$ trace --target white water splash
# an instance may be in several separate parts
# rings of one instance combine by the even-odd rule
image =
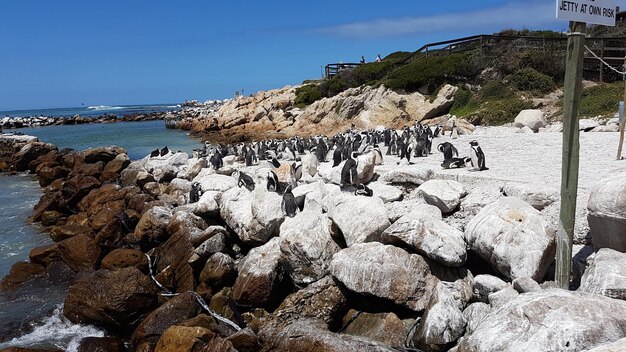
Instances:
[[[62,313],[62,304],[53,311],[52,316],[45,319],[41,325],[37,325],[32,332],[13,339],[4,343],[0,343],[0,349],[11,347],[49,347],[53,346],[71,352],[76,352],[82,339],[86,337],[104,337],[104,332],[92,326],[74,324],[65,318]]]

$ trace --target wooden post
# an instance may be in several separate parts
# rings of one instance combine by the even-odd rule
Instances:
[[[626,121],[626,116],[625,116],[620,123],[620,129],[619,127],[620,136],[618,149],[617,156],[617,160],[621,160],[622,156],[621,157],[624,138],[624,133]],[[624,93],[625,115],[626,115],[626,74],[623,78],[625,86]],[[624,66],[622,69],[625,70],[626,68],[626,56]]]
[[[599,60],[598,59],[600,69],[599,70],[599,79],[600,83],[603,83],[603,63]],[[604,58],[604,39],[601,39],[601,48],[600,57],[603,58]]]
[[[579,104],[582,87],[583,58],[584,54],[586,23],[570,21],[570,32],[568,37],[564,94],[564,103],[562,161],[560,222],[557,232],[556,281],[558,286],[564,289],[569,289],[572,255],[572,247],[576,210],[576,206],[579,166]]]

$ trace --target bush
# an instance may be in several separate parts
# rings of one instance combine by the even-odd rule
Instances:
[[[475,124],[484,125],[500,125],[513,122],[516,116],[523,110],[532,108],[532,103],[520,99],[520,98],[515,97],[513,98],[503,99],[499,100],[487,101],[483,103],[478,111],[470,115],[470,121]]]
[[[302,108],[322,98],[322,96],[319,89],[317,85],[309,84],[311,85],[305,85],[296,89],[296,97],[294,103],[296,106]]]
[[[525,68],[504,78],[511,83],[511,85],[519,90],[537,94],[538,93],[545,94],[553,91],[556,87],[556,86],[552,78],[544,74],[543,74],[532,68]]]
[[[394,89],[401,89],[410,92],[418,91],[423,87],[427,87],[428,91],[432,92],[438,87],[446,83],[452,83],[465,82],[474,78],[479,74],[482,68],[466,54],[454,54],[446,56],[437,56],[426,58],[421,58],[397,69],[391,73],[383,83],[388,87]]]
[[[612,117],[617,112],[618,102],[624,99],[624,82],[615,82],[608,84],[602,84],[584,89],[581,95],[580,111],[580,115],[585,117],[606,116]]]
[[[484,84],[480,92],[480,96],[482,101],[491,100],[495,100],[509,98],[516,96],[511,87],[499,81],[491,81],[485,84]]]

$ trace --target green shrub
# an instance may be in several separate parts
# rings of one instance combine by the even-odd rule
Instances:
[[[475,124],[484,125],[500,125],[513,122],[516,116],[523,110],[532,108],[532,103],[530,102],[521,100],[520,98],[515,97],[513,98],[489,101],[482,103],[478,111],[470,115],[470,121]]]
[[[480,92],[480,96],[482,101],[491,100],[496,100],[501,99],[510,98],[515,96],[515,94],[509,85],[499,81],[491,81],[484,84]]]
[[[611,84],[602,84],[584,89],[581,94],[580,113],[581,116],[589,117],[602,116],[609,116],[611,117],[617,112],[618,102],[624,99],[624,82],[619,82],[609,83]]]
[[[413,54],[412,52],[407,52],[399,51],[390,54],[383,58],[383,62],[385,62],[398,63],[403,61]]]
[[[383,83],[388,87],[394,89],[401,89],[410,92],[416,91],[425,86],[431,92],[440,86],[446,83],[451,83],[464,82],[476,77],[480,72],[481,68],[465,54],[451,54],[453,55],[431,57],[418,59],[397,69],[388,75],[386,79]]]
[[[296,89],[296,97],[294,103],[296,106],[302,108],[322,98],[322,96],[319,89],[317,85],[309,84],[310,85],[305,85]]]
[[[524,68],[504,78],[511,83],[511,85],[519,90],[538,94],[536,93],[546,94],[557,88],[552,78],[544,74],[543,74],[532,68]]]

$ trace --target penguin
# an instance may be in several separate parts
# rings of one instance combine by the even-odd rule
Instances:
[[[352,152],[349,157],[344,164],[341,173],[341,186],[351,186],[356,184],[358,179],[357,167],[358,165],[357,152]]]
[[[383,163],[383,155],[378,145],[377,145],[373,147],[374,159],[374,164],[377,165],[382,165]]]
[[[490,169],[486,167],[485,162],[485,156],[477,141],[475,140],[474,140],[470,142],[471,148],[470,154],[471,156],[471,161],[472,165],[476,170],[481,171],[488,170]]]
[[[326,156],[328,152],[328,149],[326,143],[321,139],[320,139],[317,146],[316,151],[316,156],[318,160],[318,162],[323,163],[321,162],[326,162]]]
[[[457,139],[459,135],[458,133],[458,129],[456,125],[456,120],[453,124],[452,130],[451,133],[451,138],[453,139]]]
[[[190,204],[198,202],[202,194],[202,191],[199,182],[193,182],[191,186],[191,189],[189,195],[189,202]]]
[[[358,185],[357,183],[356,189],[354,194],[358,196],[359,195],[370,197],[374,196],[373,195],[373,191],[365,185],[361,183],[359,183]]]
[[[454,157],[455,155],[458,156],[458,151],[454,146],[453,144],[448,142],[443,142],[445,143],[440,143],[437,147],[438,151],[444,154],[444,161],[445,161]]]
[[[343,159],[342,157],[343,149],[341,145],[337,145],[337,146],[333,153],[333,167],[335,167],[339,165]]]
[[[299,181],[302,177],[302,162],[294,162],[291,166],[291,170],[292,174],[294,177],[295,181]]]
[[[235,171],[232,176],[238,180],[238,187],[244,187],[250,191],[254,191],[255,187],[255,183],[252,177],[249,175],[245,173],[240,171]]]
[[[164,148],[160,150],[160,156],[164,156],[168,154],[170,152],[167,146],[164,147]]]
[[[274,168],[279,168],[281,165],[276,158],[269,159],[270,165],[271,163]]]
[[[437,125],[433,133],[433,138],[435,138],[439,136],[439,135],[442,131],[441,125]]]
[[[150,155],[150,158],[158,157],[160,154],[159,150],[157,149],[156,149],[152,151]]]
[[[219,151],[216,150],[214,154],[211,156],[210,160],[209,160],[214,169],[215,170],[216,170],[220,169],[223,165],[223,160],[221,155]]]
[[[453,158],[446,159],[441,165],[444,169],[459,168],[463,168],[465,167],[467,163],[471,163],[471,158],[467,157],[463,158],[457,158],[451,157]]]
[[[266,178],[267,182],[267,190],[271,192],[279,192],[279,183],[277,175],[272,171],[268,171]]]
[[[288,185],[285,190],[283,194],[281,205],[281,210],[287,215],[285,216],[293,217],[297,214],[298,207],[296,203],[295,198],[292,192],[292,185]]]
[[[245,158],[245,162],[246,166],[252,166],[255,158],[255,153],[253,149],[251,148],[250,148],[246,151]]]

